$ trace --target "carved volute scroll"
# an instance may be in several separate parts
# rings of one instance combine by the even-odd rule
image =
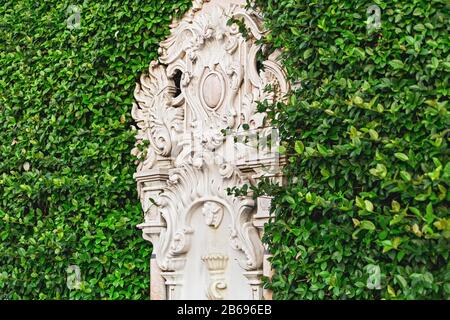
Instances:
[[[257,112],[257,101],[282,99],[289,89],[284,73],[274,54],[265,61],[257,62],[258,52],[263,49],[256,42],[263,34],[261,15],[245,8],[245,0],[194,0],[192,8],[183,18],[172,25],[171,36],[160,44],[159,61],[150,63],[148,73],[143,74],[136,88],[132,113],[137,125],[136,146],[133,152],[139,159],[135,176],[144,213],[144,222],[138,226],[143,232],[143,237],[153,243],[151,293],[152,299],[261,299],[263,294],[260,278],[263,273],[264,249],[261,240],[263,226],[269,216],[270,198],[254,200],[251,195],[237,197],[227,193],[227,189],[253,183],[262,176],[280,177],[279,171],[266,169],[280,164],[273,139],[276,133],[265,121],[265,114]],[[240,19],[250,31],[247,39],[242,36],[237,25],[229,23],[230,19]],[[261,146],[268,135],[272,137],[272,147]],[[267,93],[267,86],[275,89]],[[248,132],[259,132],[255,136]],[[260,209],[258,203],[265,203]]]

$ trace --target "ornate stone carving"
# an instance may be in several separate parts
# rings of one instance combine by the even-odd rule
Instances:
[[[257,204],[251,195],[236,197],[228,194],[227,189],[254,183],[262,176],[268,176],[265,168],[279,162],[278,154],[273,151],[277,144],[272,141],[272,149],[261,145],[259,141],[275,136],[274,131],[265,121],[266,114],[257,112],[257,102],[267,99],[272,101],[282,99],[289,88],[285,75],[274,54],[265,61],[257,62],[258,53],[263,49],[256,41],[264,34],[260,14],[245,9],[245,0],[195,0],[191,10],[180,20],[173,23],[170,37],[160,44],[160,60],[151,63],[148,72],[143,74],[136,86],[132,115],[137,124],[136,147],[131,152],[138,157],[136,177],[139,195],[144,212],[144,222],[138,226],[143,232],[143,237],[153,243],[154,260],[162,276],[153,276],[152,281],[166,281],[152,287],[167,287],[167,299],[190,298],[221,299],[226,288],[227,298],[261,299],[260,280],[265,251],[261,242],[262,226],[267,217],[257,214]],[[203,283],[199,263],[204,262],[214,285],[209,284],[207,294],[194,288],[184,289],[192,283]],[[243,20],[251,35],[247,40],[240,34],[238,25],[228,23],[231,18]],[[215,268],[224,265],[219,280]],[[200,252],[223,252],[219,254],[202,256]],[[245,132],[243,124],[248,124],[251,130]],[[257,140],[253,139],[251,132],[258,132]],[[265,90],[270,85],[274,90],[270,93]],[[278,172],[268,174],[278,179]],[[226,275],[228,280],[226,284],[222,281]],[[159,292],[154,298],[164,296]]]
[[[227,265],[228,259],[227,255],[218,254],[211,254],[203,257],[202,256],[202,260],[206,265],[209,272],[209,278],[210,276],[209,284],[207,287],[206,294],[209,299],[214,300],[223,300],[225,296],[224,295],[224,290],[228,287],[225,278],[225,270]]]

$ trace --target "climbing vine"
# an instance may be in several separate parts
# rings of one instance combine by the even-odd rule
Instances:
[[[281,59],[295,87],[287,103],[261,104],[260,109],[267,111],[272,123],[279,128],[283,145],[279,151],[285,154],[288,163],[284,170],[286,185],[278,188],[267,181],[254,190],[258,194],[274,195],[272,208],[275,218],[266,228],[265,240],[273,256],[271,260],[275,276],[265,284],[274,291],[275,299],[447,299],[450,293],[449,247],[450,225],[448,204],[450,171],[448,142],[449,138],[448,82],[450,65],[449,46],[448,4],[444,1],[379,1],[325,1],[257,0],[251,2],[264,13],[266,28],[270,31],[262,41],[268,48],[282,50]]]
[[[189,8],[191,0],[166,1],[112,0],[108,1],[20,0],[0,0],[0,257],[0,299],[146,299],[149,295],[149,258],[152,248],[142,238],[135,225],[141,222],[142,214],[133,177],[136,167],[130,152],[134,143],[133,121],[130,114],[135,83],[139,76],[157,56],[158,43],[168,35],[170,22]]]

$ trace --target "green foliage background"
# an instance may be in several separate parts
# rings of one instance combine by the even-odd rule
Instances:
[[[448,145],[449,139],[448,81],[450,68],[449,45],[448,2],[439,0],[388,1],[256,0],[256,4],[264,13],[267,28],[272,30],[263,41],[270,47],[283,49],[282,61],[293,83],[302,82],[286,104],[260,105],[261,110],[267,109],[272,120],[279,128],[288,162],[286,169],[287,186],[281,189],[264,182],[256,191],[274,196],[273,208],[276,220],[267,226],[265,240],[270,246],[275,274],[272,282],[268,282],[276,299],[448,299],[450,295],[449,247],[450,225],[448,206],[450,170]],[[370,32],[366,29],[367,9],[374,4],[381,8],[381,29]],[[367,282],[375,284],[377,267],[381,276],[380,288],[368,289]]]
[[[149,261],[150,248],[135,227],[141,220],[141,211],[132,176],[136,168],[130,153],[134,140],[130,113],[135,83],[140,73],[147,69],[149,62],[157,57],[157,44],[168,35],[169,25],[174,15],[183,13],[190,5],[190,0],[165,1],[159,0],[142,1],[138,0],[73,1],[53,0],[0,0],[0,299],[57,299],[61,298],[90,299],[146,299],[149,293]],[[66,285],[66,270],[69,265],[79,265],[83,282],[81,290],[69,290]],[[68,5],[77,5],[81,10],[81,28],[70,30],[66,24]]]
[[[267,28],[273,30],[262,40],[270,49],[283,48],[282,60],[293,83],[302,82],[286,104],[260,105],[279,128],[288,160],[286,169],[287,185],[282,188],[264,182],[254,191],[274,195],[275,221],[267,226],[265,239],[273,254],[274,278],[266,284],[274,290],[275,299],[424,298],[448,298],[450,294],[449,249],[450,224],[448,211],[450,167],[448,163],[449,122],[448,101],[449,44],[448,9],[443,0],[383,1],[342,1],[256,0],[255,4],[264,12]],[[134,143],[130,113],[135,80],[157,55],[157,44],[167,36],[172,17],[187,10],[191,0],[163,1],[116,0],[72,2],[59,0],[0,0],[0,299],[99,299],[144,299],[148,297],[149,245],[142,240],[135,226],[142,217],[132,176],[136,168],[130,151]],[[371,33],[366,29],[367,9],[372,3],[381,7],[381,29]],[[84,281],[80,290],[68,290],[66,283],[68,265],[79,265]],[[66,23],[68,5],[81,7],[81,29],[68,30]],[[378,266],[381,273],[381,289],[368,289],[367,282]]]

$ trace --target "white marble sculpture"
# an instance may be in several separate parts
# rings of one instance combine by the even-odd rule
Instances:
[[[153,243],[153,253],[151,261],[151,299],[254,299],[271,298],[262,288],[261,276],[271,273],[261,240],[264,223],[269,219],[270,198],[261,197],[254,201],[251,194],[244,196],[228,195],[227,189],[257,182],[261,177],[268,176],[279,181],[281,177],[279,168],[282,159],[278,157],[276,131],[265,123],[265,114],[257,112],[257,101],[282,99],[289,88],[285,75],[274,54],[261,63],[257,61],[261,46],[255,42],[263,36],[261,17],[258,13],[245,9],[245,0],[195,0],[192,9],[179,21],[174,22],[170,37],[161,43],[159,61],[150,63],[149,72],[142,76],[136,88],[132,114],[138,126],[136,148],[132,151],[139,159],[136,180],[145,220],[139,227],[143,233],[143,237]],[[229,23],[230,19],[242,20],[250,31],[246,39],[240,34],[238,25]],[[271,147],[264,141],[271,140]],[[273,89],[268,93],[267,85]]]

